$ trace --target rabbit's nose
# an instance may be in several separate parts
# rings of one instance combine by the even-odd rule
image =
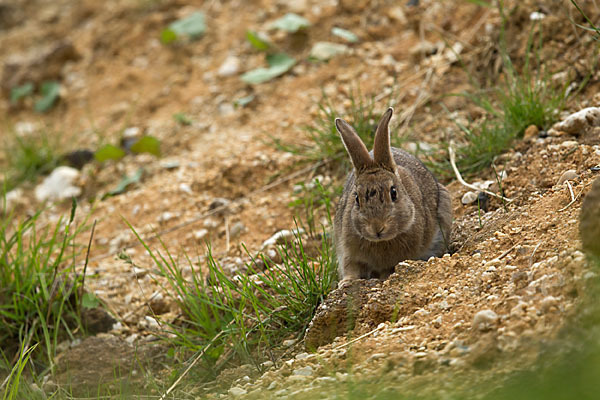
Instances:
[[[382,224],[373,224],[372,229],[374,233],[377,238],[381,238],[383,233],[385,229],[385,226]]]

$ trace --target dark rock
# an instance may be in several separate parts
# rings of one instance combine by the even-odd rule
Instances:
[[[479,192],[477,196],[478,207],[485,212],[489,211],[488,210],[489,200],[489,196],[487,193],[483,192]]]
[[[117,321],[101,307],[97,307],[92,309],[83,309],[81,317],[82,323],[87,332],[94,335],[100,333],[107,332],[111,330],[114,323]]]
[[[77,150],[66,154],[62,156],[62,159],[70,166],[77,169],[81,169],[86,164],[90,162],[94,159],[94,154],[92,151],[85,149],[81,150]]]

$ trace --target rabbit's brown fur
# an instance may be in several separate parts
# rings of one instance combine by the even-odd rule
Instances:
[[[339,274],[342,281],[364,278],[387,278],[393,271],[396,264],[406,259],[427,259],[432,256],[441,256],[447,249],[452,219],[451,199],[446,188],[437,182],[429,170],[415,157],[404,151],[390,146],[388,125],[394,109],[389,108],[383,116],[377,128],[373,150],[370,154],[352,127],[341,119],[336,119],[336,127],[352,160],[354,169],[348,176],[341,199],[337,206],[334,224],[335,232],[335,244],[339,265]]]

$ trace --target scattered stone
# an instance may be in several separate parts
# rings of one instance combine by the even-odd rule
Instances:
[[[377,353],[373,354],[366,360],[367,364],[368,362],[378,360],[383,358],[386,357],[386,354],[382,353]]]
[[[219,68],[217,74],[218,76],[225,77],[232,76],[238,73],[240,66],[240,59],[233,55],[229,55],[223,62]]]
[[[474,203],[477,199],[478,196],[476,192],[472,191],[468,191],[470,192],[467,192],[462,196],[461,201],[463,205],[466,205]]]
[[[539,133],[539,128],[535,125],[529,125],[531,126],[527,127],[524,133],[524,139],[528,139],[537,138],[537,137]]]
[[[79,196],[81,193],[81,188],[75,185],[80,176],[80,172],[74,168],[66,166],[60,166],[53,170],[49,176],[45,178],[43,182],[35,188],[35,194],[36,198],[40,203],[47,200],[54,201]]]
[[[117,321],[101,307],[94,308],[84,308],[81,317],[82,323],[87,333],[94,335],[100,333],[109,332]]]
[[[159,328],[159,324],[157,320],[154,318],[150,316],[144,316],[144,319],[146,323],[146,326],[151,329],[157,329]]]
[[[600,107],[589,107],[570,115],[562,121],[554,124],[552,128],[557,131],[562,131],[569,134],[578,135],[584,134],[589,128],[600,126]]]
[[[303,360],[309,358],[310,358],[310,354],[309,354],[305,352],[303,353],[299,353],[301,354],[296,355],[295,359],[298,360]]]
[[[231,202],[231,201],[225,198],[215,198],[211,203],[209,206],[209,211],[219,211],[221,212],[228,211],[229,206]]]
[[[489,199],[490,198],[488,194],[484,192],[479,192],[477,196],[477,200],[479,208],[485,212],[487,212],[488,211]]]
[[[239,397],[244,395],[247,394],[247,391],[240,387],[237,386],[230,388],[228,391],[229,394],[234,397]]]
[[[304,233],[303,228],[298,230],[282,230],[277,232],[267,240],[262,243],[262,249],[279,244],[283,244],[292,241],[296,236]]]
[[[291,339],[287,340],[284,340],[282,343],[283,347],[290,347],[296,344],[297,340],[295,339]]]
[[[242,222],[238,221],[230,228],[230,237],[232,238],[236,238],[246,231],[246,227],[245,226]]]
[[[201,241],[207,236],[208,232],[208,230],[206,229],[199,229],[201,230],[194,231],[193,235],[195,240],[197,241]]]
[[[310,57],[322,61],[326,61],[338,55],[347,53],[349,50],[348,46],[341,44],[329,42],[316,42],[310,52]]]
[[[553,296],[546,296],[541,302],[541,309],[543,312],[547,312],[554,308],[558,307],[559,299]]]
[[[208,229],[212,229],[216,228],[221,224],[216,219],[212,218],[208,218],[204,220],[203,225],[204,227]]]
[[[530,17],[529,17],[531,21],[540,21],[546,18],[546,15],[543,13],[536,11],[530,13]]]
[[[161,213],[159,217],[158,218],[158,222],[161,223],[167,222],[172,219],[176,217],[176,214],[173,213],[168,211],[164,211],[166,212]]]
[[[391,19],[397,22],[397,23],[404,24],[408,21],[406,16],[401,6],[395,6],[390,8],[387,12],[387,16]]]
[[[481,331],[486,331],[491,329],[498,319],[497,315],[493,310],[485,309],[487,310],[482,310],[476,313],[473,319],[472,328]]]
[[[437,53],[437,46],[434,44],[426,40],[422,40],[413,46],[408,52],[414,57],[415,56],[421,57],[422,56],[428,56]]]
[[[558,180],[557,183],[559,186],[565,183],[566,181],[571,180],[577,179],[579,175],[577,174],[576,170],[571,169],[573,170],[568,170],[564,172],[563,173]]]
[[[65,161],[72,167],[81,170],[87,163],[91,162],[94,158],[94,154],[92,151],[85,149],[76,150],[63,155],[61,158]]]
[[[519,318],[526,314],[528,306],[528,304],[522,301],[519,301],[510,311],[510,316],[512,317]]]
[[[179,168],[181,164],[180,161],[176,160],[164,160],[160,162],[160,166],[163,168],[168,170],[175,169]]]
[[[186,183],[181,183],[179,186],[179,190],[184,193],[191,195],[194,194],[190,185]]]
[[[153,313],[157,315],[161,315],[169,312],[170,308],[168,303],[163,297],[162,293],[159,292],[152,296],[152,297],[148,304]]]
[[[304,376],[312,376],[313,374],[313,368],[310,366],[306,366],[301,368],[296,369],[293,371],[293,375]]]
[[[235,108],[233,104],[229,102],[224,102],[220,104],[219,104],[218,108],[220,115],[225,116],[233,115],[235,112]]]

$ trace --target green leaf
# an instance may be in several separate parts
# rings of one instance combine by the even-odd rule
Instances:
[[[161,155],[160,148],[160,141],[156,138],[152,136],[143,136],[136,142],[130,148],[131,152],[136,153],[149,153],[158,157]]]
[[[164,44],[168,44],[176,40],[178,36],[177,35],[173,30],[169,28],[166,28],[161,31],[160,37],[160,41]]]
[[[97,161],[102,162],[109,160],[118,160],[124,157],[126,153],[123,149],[110,144],[108,144],[103,146],[94,153],[94,157]]]
[[[195,12],[190,15],[182,19],[176,21],[170,24],[168,28],[174,33],[177,38],[181,36],[188,36],[192,39],[198,39],[205,33],[206,27],[204,14],[201,12]]]
[[[45,112],[52,108],[59,96],[60,84],[56,81],[45,81],[42,85],[40,91],[43,97],[34,104],[34,110],[38,112]]]
[[[98,307],[100,303],[98,299],[93,293],[85,292],[83,295],[81,305],[85,308],[92,309]]]
[[[270,54],[266,57],[269,67],[267,68],[260,68],[249,71],[242,75],[241,78],[244,82],[251,84],[257,84],[265,82],[283,74],[295,65],[296,60],[283,53],[277,53],[275,54]]]
[[[117,187],[106,194],[102,197],[103,199],[107,197],[117,195],[123,193],[130,184],[139,183],[143,174],[143,168],[139,168],[134,175],[130,176],[124,176],[118,184]]]
[[[184,113],[177,113],[173,115],[174,120],[178,123],[182,125],[187,126],[192,125],[193,121]]]
[[[280,18],[272,23],[271,28],[274,28],[292,33],[296,32],[299,30],[304,29],[310,26],[310,22],[306,19],[296,14],[292,13],[289,13],[284,16]]]
[[[249,96],[242,97],[234,101],[234,106],[237,107],[243,107],[250,103],[255,97],[255,95],[247,95]]]
[[[351,31],[336,27],[333,27],[331,32],[332,34],[341,38],[351,43],[355,43],[359,41],[359,39],[357,35],[352,32]]]
[[[261,51],[265,51],[269,49],[271,45],[267,39],[262,35],[259,33],[249,30],[246,33],[246,38],[251,45],[255,48]]]
[[[15,87],[11,89],[10,98],[10,102],[13,104],[17,103],[19,100],[32,94],[34,89],[34,86],[32,82],[28,82],[20,86]]]

